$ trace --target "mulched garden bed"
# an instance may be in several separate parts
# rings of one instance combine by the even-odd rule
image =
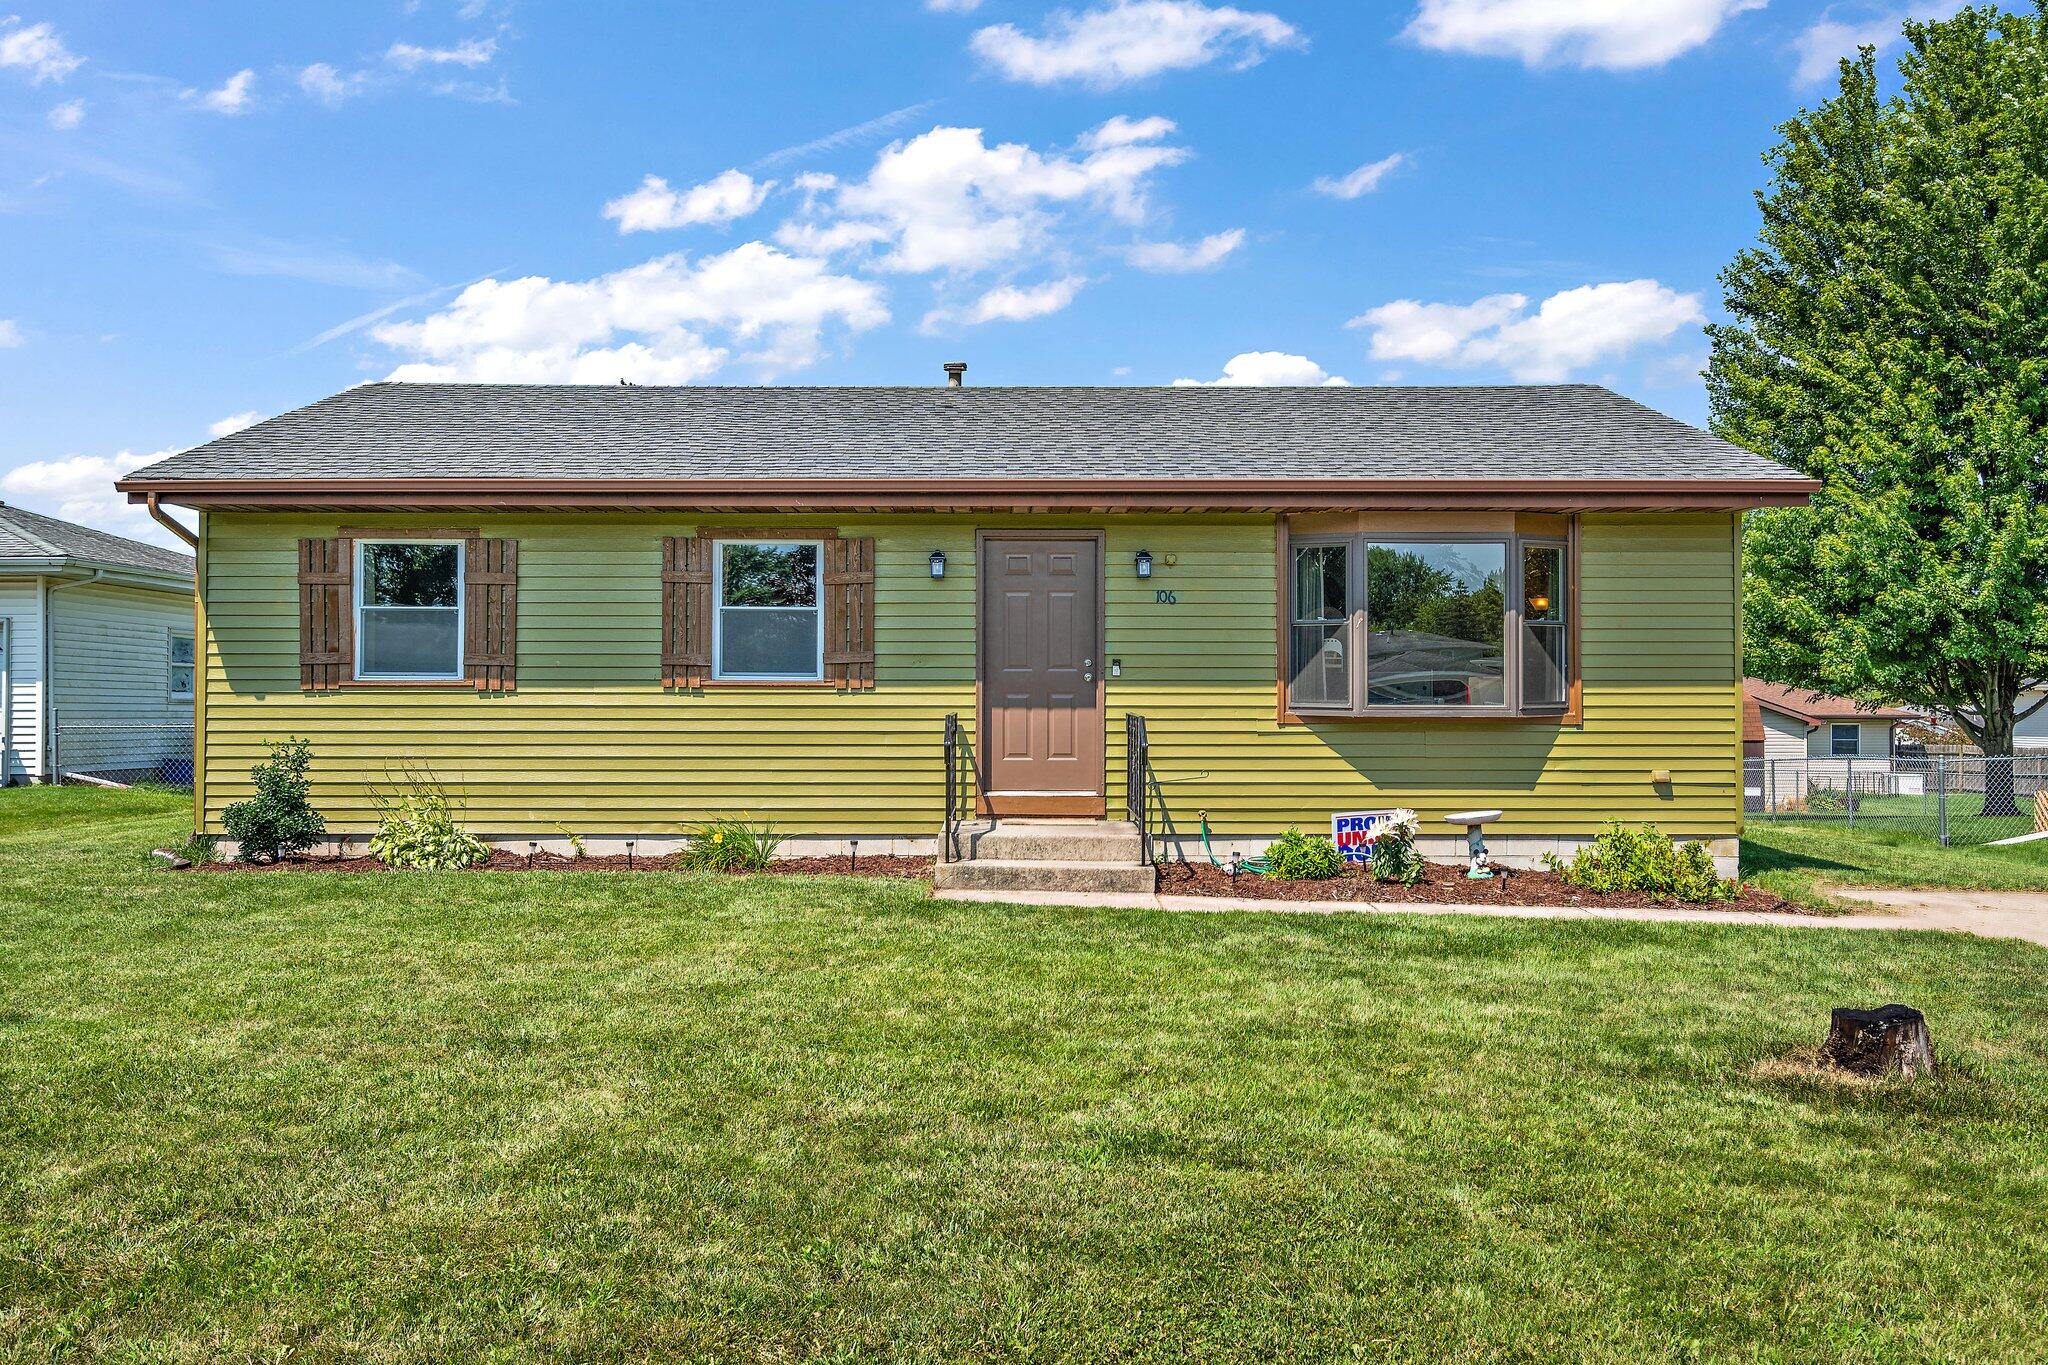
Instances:
[[[586,856],[580,860],[542,850],[532,856],[496,848],[488,861],[465,871],[480,872],[652,872],[675,871],[673,855],[636,855],[629,861],[625,855]],[[851,875],[929,880],[934,860],[930,857],[863,855],[856,861],[844,855],[776,860],[763,872],[734,875]],[[190,869],[205,872],[394,872],[384,862],[366,855],[343,857],[306,855],[271,863],[212,862]]]
[[[1426,863],[1422,879],[1414,887],[1373,880],[1364,869],[1350,864],[1340,877],[1321,881],[1292,881],[1246,873],[1233,879],[1227,870],[1205,863],[1164,862],[1158,867],[1159,894],[1305,901],[1394,902],[1628,908],[1674,907],[1685,903],[1638,893],[1595,893],[1570,885],[1554,872],[1496,867],[1493,880],[1468,881],[1462,864]],[[1706,903],[1698,908],[1810,913],[1810,909],[1746,885],[1734,901]]]

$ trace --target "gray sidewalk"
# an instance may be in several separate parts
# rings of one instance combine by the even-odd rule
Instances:
[[[1879,929],[1960,932],[1991,938],[2013,938],[2048,946],[2048,894],[2021,892],[1976,892],[1837,888],[1832,894],[1870,904],[1873,910],[1834,915],[1811,915],[1685,907],[1631,909],[1567,906],[1456,905],[1423,903],[1282,901],[1266,899],[1134,894],[937,892],[940,899],[1019,904],[1141,908],[1199,912],[1240,911],[1299,914],[1444,914],[1539,919],[1593,919],[1650,922],[1690,922],[1826,929]]]

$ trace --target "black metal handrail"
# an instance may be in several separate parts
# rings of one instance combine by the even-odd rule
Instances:
[[[976,816],[980,789],[979,773],[972,744],[962,727],[957,713],[947,713],[944,726],[945,808],[940,855],[941,861],[956,862],[961,860],[960,831],[962,824]]]
[[[1128,818],[1135,825],[1140,836],[1141,862],[1148,867],[1154,863],[1152,820],[1156,779],[1151,769],[1147,723],[1142,715],[1130,713],[1126,715],[1127,805]]]

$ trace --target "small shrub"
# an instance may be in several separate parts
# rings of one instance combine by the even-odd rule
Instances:
[[[588,855],[583,838],[564,824],[557,822],[556,827],[562,832],[570,846],[572,860],[580,861]]]
[[[768,865],[783,838],[772,833],[772,827],[764,823],[758,830],[741,818],[727,818],[709,822],[699,827],[688,844],[676,856],[676,866],[691,870],[728,872],[761,870]]]
[[[195,867],[213,863],[218,855],[218,837],[209,834],[194,833],[181,843],[173,847],[171,851]]]
[[[251,799],[231,804],[223,813],[223,827],[238,843],[239,861],[272,861],[305,851],[325,833],[324,820],[310,805],[307,773],[311,762],[310,743],[303,739],[290,739],[270,744],[270,760],[253,766],[252,778],[256,791]]]
[[[391,867],[416,870],[458,870],[487,861],[491,851],[481,840],[458,826],[452,801],[442,789],[421,774],[408,775],[407,789],[394,796],[377,795],[381,816],[380,827],[369,843],[370,853]]]
[[[1607,825],[1593,843],[1577,850],[1568,864],[1551,855],[1545,855],[1545,865],[1560,874],[1567,883],[1600,893],[1634,892],[1695,902],[1734,899],[1737,884],[1718,876],[1707,848],[1696,842],[1676,846],[1653,825],[1630,827],[1614,822]]]
[[[1413,844],[1419,830],[1419,817],[1414,810],[1397,809],[1377,828],[1370,858],[1370,866],[1374,879],[1412,886],[1421,880],[1424,862]]]
[[[1274,875],[1287,880],[1324,880],[1338,877],[1343,869],[1343,861],[1334,844],[1326,837],[1307,835],[1297,828],[1291,827],[1266,850]]]
[[[1810,784],[1804,808],[1810,813],[1823,814],[1843,814],[1854,807],[1854,797],[1840,789],[1824,785]]]

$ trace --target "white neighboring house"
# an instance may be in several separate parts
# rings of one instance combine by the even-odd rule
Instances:
[[[1897,724],[1917,718],[1913,712],[1896,708],[1880,708],[1848,698],[1744,679],[1744,741],[1746,802],[1751,810],[1764,808],[1759,802],[1804,796],[1809,786],[1844,789],[1851,785],[1864,794],[1917,794],[1922,779],[1916,767],[1902,770],[1892,762]]]
[[[2048,753],[2048,705],[2015,725],[2014,752],[2031,754]],[[2042,692],[2036,691],[2022,694],[2018,701],[2018,710],[2022,711],[2042,700]]]
[[[189,779],[196,655],[193,559],[183,554],[0,503],[0,785],[52,780],[54,759],[68,772],[126,780]],[[66,744],[49,742],[60,716]]]

